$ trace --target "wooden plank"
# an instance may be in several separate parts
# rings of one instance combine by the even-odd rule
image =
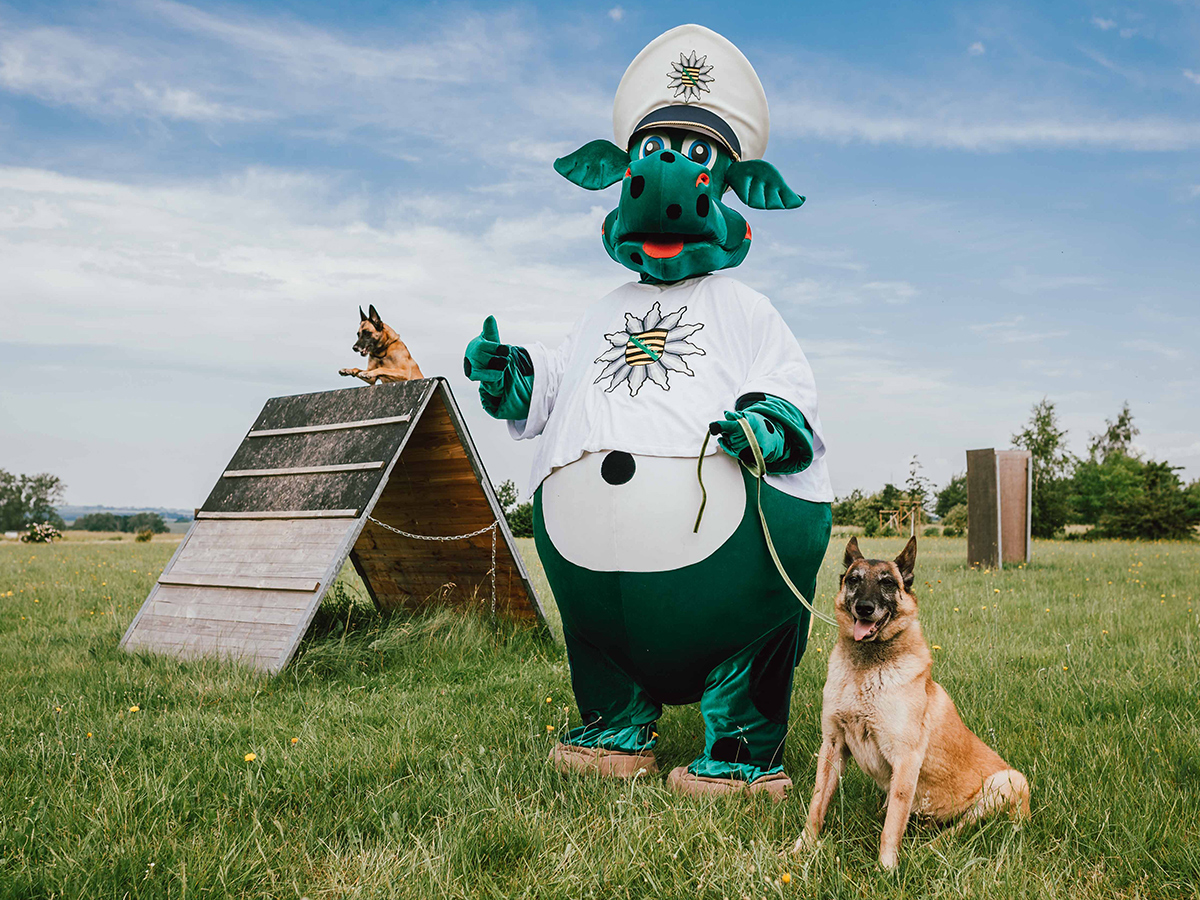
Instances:
[[[292,626],[303,617],[305,610],[301,608],[289,609],[281,609],[268,607],[243,607],[209,604],[199,608],[193,604],[171,602],[158,599],[150,610],[150,614],[165,619],[179,619],[182,628],[193,622],[228,622],[258,624],[270,626]]]
[[[268,591],[250,588],[218,588],[184,585],[160,585],[153,602],[167,602],[194,606],[198,608],[210,606],[246,608],[305,609],[311,600],[304,593]]]
[[[381,469],[386,465],[386,460],[355,463],[277,468],[226,470],[221,477],[226,478],[265,477],[306,475],[361,471]]]
[[[159,580],[159,584],[222,588],[250,588],[258,590],[290,591],[310,593],[320,587],[320,581],[313,578],[300,578],[288,576],[243,576],[233,575],[221,576],[186,574],[163,575]]]
[[[247,434],[247,438],[260,438],[296,434],[312,433],[361,428],[406,422],[411,421],[411,415],[404,415],[336,423],[295,427],[253,430]]]
[[[968,524],[968,565],[975,566],[995,567],[1000,565],[1000,551],[999,504],[996,455],[994,449],[967,450]]]
[[[173,576],[187,575],[224,576],[249,576],[321,579],[324,570],[321,563],[316,562],[294,563],[259,563],[252,566],[244,562],[235,561],[225,562],[206,561],[205,563],[177,563],[169,574]]]
[[[337,510],[312,510],[278,511],[220,512],[212,512],[198,511],[195,515],[195,519],[226,520],[246,520],[328,518],[352,518],[358,515],[359,509],[341,509]]]
[[[207,540],[219,537],[224,540],[232,538],[239,540],[264,538],[290,542],[299,538],[321,538],[340,539],[352,525],[352,521],[345,518],[323,519],[265,519],[214,521],[206,520],[200,523],[195,533],[190,536],[192,541]]]
[[[151,612],[144,618],[142,632],[170,635],[177,639],[244,641],[249,646],[278,648],[286,642],[293,627],[289,624],[272,624],[253,622],[232,622],[221,620],[184,619],[172,616],[164,616]]]
[[[1028,528],[1030,517],[1027,505],[1030,492],[1028,483],[1031,454],[1026,450],[1011,450],[996,452],[1000,512],[1002,559],[1003,563],[1026,561],[1029,557]]]

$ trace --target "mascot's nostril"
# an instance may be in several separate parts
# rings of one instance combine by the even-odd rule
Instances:
[[[660,156],[660,160],[665,163],[672,163],[675,159],[675,155],[670,151],[663,151]]]
[[[702,194],[697,198],[696,205],[696,212],[699,217],[704,218],[708,216],[710,209],[710,201],[707,194]]]
[[[604,481],[611,485],[621,485],[630,481],[634,475],[636,468],[635,460],[629,453],[622,451],[612,451],[606,455],[601,465],[601,475]]]
[[[631,178],[630,189],[630,196],[634,199],[639,198],[643,191],[645,186],[645,178],[640,175]]]
[[[630,254],[631,261],[636,265],[641,265],[643,262],[643,258],[638,252],[634,252]]]
[[[668,218],[674,220],[679,218],[682,213],[682,207],[678,204],[671,204],[666,207],[665,213]]]

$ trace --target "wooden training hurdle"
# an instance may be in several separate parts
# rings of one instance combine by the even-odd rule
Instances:
[[[445,379],[413,381],[269,399],[122,639],[121,646],[128,651],[149,650],[184,657],[234,657],[274,674],[282,669],[293,656],[325,594],[349,557],[376,605],[382,610],[419,609],[433,604],[474,605],[497,616],[545,628],[545,618],[498,501]]]

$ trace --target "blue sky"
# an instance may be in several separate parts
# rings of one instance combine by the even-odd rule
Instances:
[[[462,347],[493,312],[507,341],[557,343],[584,307],[629,276],[603,253],[598,226],[618,195],[581,191],[552,172],[553,159],[594,138],[611,138],[611,97],[624,68],[643,45],[666,28],[692,20],[724,32],[756,65],[773,109],[768,158],[809,201],[799,212],[746,212],[757,240],[735,276],[772,297],[810,356],[818,381],[836,491],[903,480],[914,452],[937,483],[965,467],[964,449],[1005,445],[1039,398],[1055,400],[1076,450],[1129,400],[1142,431],[1138,446],[1200,478],[1198,353],[1200,285],[1200,3],[754,4],[602,4],[184,3],[151,1],[0,5],[0,468],[59,473],[72,503],[199,505],[267,396],[345,387],[359,304],[374,303],[405,339],[426,373],[449,376],[494,479],[526,480],[530,452],[479,411],[460,367]]]

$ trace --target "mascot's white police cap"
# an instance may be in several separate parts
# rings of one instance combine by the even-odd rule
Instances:
[[[697,24],[687,24],[671,29],[650,42],[629,65],[617,89],[613,112],[615,144],[627,149],[633,134],[655,126],[692,129],[718,138],[731,151],[735,159],[761,159],[766,149],[769,132],[769,113],[765,93],[756,72],[738,48],[720,34]]]

